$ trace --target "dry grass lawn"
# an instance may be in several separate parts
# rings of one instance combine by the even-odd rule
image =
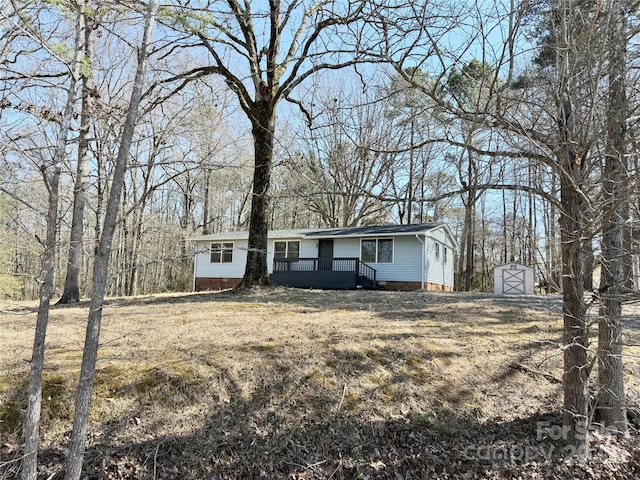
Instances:
[[[640,478],[640,456],[636,437],[617,439],[593,433],[592,462],[583,466],[568,458],[557,435],[562,397],[561,305],[558,296],[520,298],[473,294],[265,289],[237,295],[228,292],[111,299],[105,308],[91,419],[92,425],[85,465],[89,479],[320,478]],[[49,480],[62,479],[65,449],[70,434],[74,393],[81,357],[88,305],[52,308],[47,343],[42,432],[41,475]],[[15,478],[20,448],[19,433],[35,318],[32,304],[0,304],[0,479]],[[625,360],[627,388],[635,424],[640,390],[640,321],[632,308],[627,308]]]

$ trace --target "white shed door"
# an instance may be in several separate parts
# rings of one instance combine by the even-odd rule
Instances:
[[[502,292],[505,294],[525,294],[525,269],[518,269],[516,265],[511,265],[510,269],[502,269],[503,274],[502,281],[503,279]]]

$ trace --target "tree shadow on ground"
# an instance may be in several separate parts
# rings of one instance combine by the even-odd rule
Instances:
[[[198,423],[187,431],[173,431],[162,416],[151,416],[142,405],[124,418],[96,429],[89,441],[83,477],[90,480],[149,479],[366,479],[478,478],[567,479],[631,479],[640,476],[639,438],[595,440],[593,447],[593,460],[586,465],[573,461],[562,443],[559,404],[546,413],[529,414],[519,418],[505,411],[506,421],[494,420],[484,421],[443,406],[465,401],[469,393],[465,385],[455,385],[439,393],[440,405],[428,410],[410,410],[403,414],[382,416],[358,408],[346,387],[339,396],[334,389],[303,389],[313,378],[299,378],[294,371],[283,370],[276,361],[248,366],[264,381],[250,391],[240,384],[242,372],[232,371],[223,364],[204,356],[207,363],[219,380],[220,395],[211,399],[204,415],[197,420],[186,415],[181,421]],[[65,438],[60,443],[44,450],[41,455],[43,479],[58,480],[63,476]],[[364,354],[350,364],[349,377],[359,378],[373,370],[379,360]],[[506,367],[491,381],[500,383],[515,372]],[[389,358],[401,357],[403,352],[384,353]],[[0,478],[11,478],[8,465]],[[328,359],[337,352],[327,352]]]
[[[338,308],[360,310],[370,308],[379,311],[391,311],[405,303],[418,302],[426,307],[430,304],[444,304],[464,302],[502,305],[520,308],[524,305],[533,309],[561,311],[561,297],[557,295],[536,296],[496,295],[487,293],[416,291],[359,290],[314,290],[278,287],[261,287],[240,291],[226,290],[191,293],[182,293],[111,298],[106,299],[106,305],[127,306],[184,303],[248,302],[246,301],[296,304],[302,307],[326,306],[328,302]],[[86,300],[76,304],[52,306],[52,308],[60,309],[89,306]]]
[[[451,379],[449,387],[437,392],[438,402],[387,415],[376,409],[376,402],[396,401],[391,394],[383,392],[364,400],[351,392],[347,385],[373,375],[381,365],[391,372],[389,385],[416,383],[429,386],[432,378],[418,368],[432,358],[430,351],[410,352],[397,345],[372,348],[366,343],[350,350],[326,337],[319,363],[340,370],[342,384],[326,388],[311,374],[301,376],[292,364],[284,365],[287,348],[245,344],[248,359],[242,370],[234,371],[217,358],[231,352],[212,351],[201,353],[200,363],[215,372],[216,382],[205,405],[195,405],[202,399],[188,397],[179,406],[186,427],[173,428],[165,416],[154,414],[142,398],[134,409],[95,428],[86,454],[85,473],[90,480],[115,479],[230,479],[246,478],[309,479],[533,478],[640,479],[640,445],[637,438],[594,442],[593,462],[583,465],[566,460],[567,452],[562,445],[558,396],[548,406],[548,412],[513,414],[519,401],[503,393],[508,411],[488,419],[454,407],[470,400],[469,384]],[[197,294],[168,300],[187,303],[243,301],[278,302],[299,305],[302,309],[323,308],[333,299],[332,308],[359,311],[366,309],[382,319],[411,320],[433,307],[461,301],[459,295],[400,292],[372,292],[372,300],[363,302],[362,297],[347,291],[336,301],[336,292],[319,292],[315,300],[287,291],[281,295]],[[42,478],[61,480],[67,439],[63,438],[42,452]],[[365,342],[400,341],[422,335],[426,341],[435,329],[448,328],[448,338],[457,326],[444,321],[423,331],[401,332],[364,332]],[[528,318],[512,318],[517,307],[509,305],[498,312],[492,321],[526,333]],[[501,384],[522,371],[503,364],[488,382]],[[525,362],[528,348],[542,348],[542,343],[514,347],[514,363]],[[180,378],[167,377],[165,389],[199,388],[180,383]],[[167,303],[166,297],[137,299],[127,304]],[[0,479],[14,478],[15,463],[0,469]],[[444,361],[462,356],[461,352],[438,352],[438,358]],[[250,374],[258,380],[249,391],[241,376]],[[122,387],[122,392],[138,391],[137,384],[131,381]],[[459,315],[473,315],[474,309],[472,300]],[[187,359],[194,354],[185,347],[177,351]],[[203,408],[205,413],[193,415],[195,408]],[[405,318],[394,316],[394,312],[407,313]],[[19,458],[20,452],[13,450],[11,458]],[[488,297],[469,295],[478,301]],[[485,335],[480,327],[473,335]],[[531,380],[531,395],[537,385]],[[416,361],[415,372],[408,368]],[[539,308],[548,311],[543,301]]]
[[[274,384],[270,390],[258,392],[247,398],[238,390],[226,407],[215,409],[205,423],[191,434],[162,436],[129,443],[92,442],[87,452],[85,470],[88,479],[160,478],[165,479],[225,479],[254,478],[339,479],[502,478],[561,479],[632,478],[640,473],[640,458],[624,455],[609,461],[606,454],[612,448],[609,441],[606,451],[594,444],[593,461],[588,464],[567,461],[571,452],[564,448],[559,438],[561,420],[557,411],[547,415],[535,415],[511,421],[482,423],[470,419],[452,416],[441,418],[416,414],[398,418],[372,419],[335,410],[335,398],[319,398],[317,404],[323,408],[312,408],[270,401],[287,389],[287,384]],[[150,429],[163,427],[161,423],[150,425]],[[626,440],[637,446],[637,441]]]

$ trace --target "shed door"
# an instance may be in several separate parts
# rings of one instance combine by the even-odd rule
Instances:
[[[503,280],[502,290],[504,294],[525,294],[525,269],[518,269],[516,265],[511,265],[509,269],[503,269],[502,281]]]
[[[333,250],[334,244],[333,239],[323,239],[319,241],[318,249],[319,265],[319,271],[332,271],[333,257]]]

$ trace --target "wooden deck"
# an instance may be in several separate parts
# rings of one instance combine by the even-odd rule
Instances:
[[[376,270],[357,258],[334,258],[330,259],[316,258],[300,258],[298,259],[274,259],[273,272],[269,278],[275,285],[302,288],[335,289],[376,288]]]

